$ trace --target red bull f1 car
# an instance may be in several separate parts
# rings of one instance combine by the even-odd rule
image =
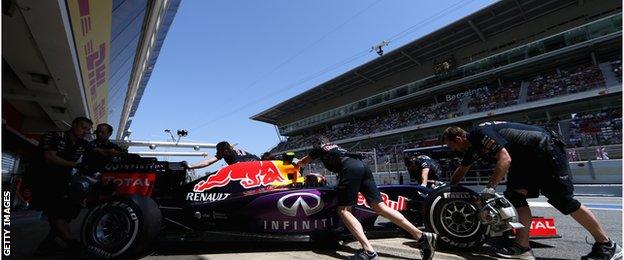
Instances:
[[[128,156],[109,163],[97,174],[82,178],[80,187],[89,186],[88,204],[90,209],[81,227],[81,240],[91,255],[103,258],[117,258],[136,257],[149,252],[155,240],[172,239],[180,241],[205,240],[211,233],[267,239],[286,239],[303,236],[314,241],[338,241],[347,234],[337,214],[336,190],[326,184],[321,176],[313,175],[302,177],[298,168],[286,160],[243,162],[227,166],[213,173],[195,180],[189,180],[189,171],[183,162],[158,161],[153,158],[143,158]],[[403,213],[412,223],[439,234],[440,243],[457,248],[479,247],[488,237],[506,235],[513,228],[520,228],[514,208],[501,196],[485,200],[467,187],[444,185],[435,189],[414,185],[381,185],[379,189],[385,204]],[[365,198],[359,197],[357,206],[353,210],[354,216],[360,220],[368,233],[380,228],[376,224],[377,216],[368,206]]]

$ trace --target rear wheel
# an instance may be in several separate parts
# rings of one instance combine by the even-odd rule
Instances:
[[[119,197],[115,198],[110,201],[98,205],[89,212],[83,223],[81,231],[81,239],[90,254],[100,258],[133,258],[141,256],[149,251],[149,247],[158,233],[161,223],[161,213],[156,203],[150,198],[136,196],[131,198],[127,197]]]
[[[423,214],[423,218],[427,229],[439,235],[440,242],[448,247],[457,248],[467,248],[476,247],[481,245],[486,241],[487,226],[481,223],[479,214],[480,210],[479,205],[480,198],[477,194],[467,188],[456,186],[446,186],[436,190],[426,198]]]

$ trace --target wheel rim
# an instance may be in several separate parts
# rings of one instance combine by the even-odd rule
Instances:
[[[478,211],[473,205],[466,201],[460,200],[455,200],[444,205],[441,212],[442,227],[451,234],[458,237],[469,237],[475,234],[480,228],[481,224],[478,218]]]
[[[127,244],[130,238],[131,224],[129,217],[125,212],[117,209],[105,212],[94,221],[95,225],[93,225],[92,236],[92,241],[95,243],[97,247],[105,249],[113,249],[118,248]]]

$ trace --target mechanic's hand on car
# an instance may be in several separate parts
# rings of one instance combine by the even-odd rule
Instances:
[[[480,196],[485,200],[490,199],[495,197],[496,190],[495,189],[490,187],[486,187],[480,192]]]
[[[298,166],[300,165],[298,165],[300,161],[300,159],[296,158],[295,158],[292,159],[292,164]]]

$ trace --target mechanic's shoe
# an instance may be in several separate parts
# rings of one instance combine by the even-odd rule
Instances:
[[[357,260],[378,260],[379,258],[377,253],[376,252],[372,252],[372,253],[363,249],[359,249],[356,254],[348,258],[348,259]]]
[[[417,242],[417,246],[421,251],[421,256],[423,260],[428,260],[433,259],[435,252],[437,240],[437,234],[433,233],[423,232],[421,237]]]
[[[501,248],[496,250],[496,255],[502,258],[509,259],[522,259],[531,260],[535,259],[535,257],[531,249],[527,247],[523,247],[515,243],[510,247]]]
[[[45,240],[39,244],[34,253],[34,256],[50,256],[57,255],[61,254],[65,252],[65,248],[63,248],[60,244],[55,241],[57,240]]]
[[[586,260],[600,259],[601,260],[609,260],[622,259],[622,248],[614,242],[610,241],[607,243],[594,243],[592,247],[592,251],[587,255],[582,257],[581,259]]]

